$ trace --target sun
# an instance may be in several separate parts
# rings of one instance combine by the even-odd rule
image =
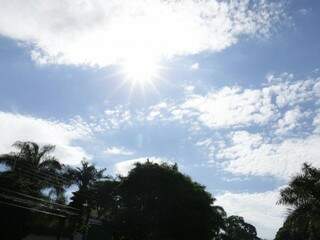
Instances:
[[[124,60],[121,64],[122,73],[126,81],[128,81],[135,85],[137,84],[142,85],[151,84],[160,77],[161,65],[160,67],[159,59],[156,57],[149,56],[145,54],[135,54],[134,56],[130,56]]]

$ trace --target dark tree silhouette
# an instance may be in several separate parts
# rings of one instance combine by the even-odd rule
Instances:
[[[13,145],[19,151],[0,155],[0,163],[8,168],[0,173],[0,240],[19,240],[29,233],[29,227],[41,231],[55,233],[59,236],[65,222],[60,219],[51,217],[56,213],[66,214],[67,218],[66,236],[71,236],[74,230],[82,231],[87,234],[89,218],[94,217],[104,222],[104,228],[95,232],[107,239],[124,240],[258,240],[255,227],[245,222],[242,217],[234,216],[228,217],[223,208],[214,204],[215,199],[206,191],[204,187],[179,171],[177,165],[158,164],[147,161],[143,164],[137,163],[126,177],[120,176],[115,180],[104,175],[105,169],[98,169],[93,165],[85,161],[81,161],[81,166],[76,168],[62,165],[51,154],[55,146],[47,145],[41,147],[37,144],[32,142],[17,142]],[[294,228],[299,229],[298,233],[307,232],[310,240],[318,239],[319,213],[319,170],[305,165],[303,175],[297,177],[282,193],[280,203],[295,206],[284,226],[279,232],[283,236],[291,236]],[[61,205],[64,201],[65,188],[73,184],[77,185],[78,190],[73,193],[69,207]],[[54,200],[44,194],[43,190],[49,188],[55,194]],[[37,217],[31,215],[29,210],[37,211]],[[6,191],[12,193],[11,197],[6,196]],[[25,199],[19,198],[20,194],[25,195]],[[40,211],[48,208],[48,212]],[[7,205],[12,202],[17,205]],[[27,209],[23,209],[24,203]]]
[[[244,221],[243,217],[237,216],[231,216],[225,219],[224,233],[220,234],[220,239],[225,240],[258,240],[261,239],[257,237],[257,235],[256,228],[252,225]]]
[[[0,179],[1,195],[0,200],[6,203],[8,201],[4,189],[8,189],[12,191],[30,195],[38,197],[42,195],[41,190],[48,187],[52,187],[61,193],[62,185],[57,181],[48,180],[48,176],[52,176],[51,174],[56,173],[62,169],[62,165],[53,157],[49,154],[54,150],[54,146],[50,145],[46,145],[41,147],[37,144],[33,142],[16,142],[13,146],[19,151],[6,154],[0,155],[0,163],[8,167],[7,171],[0,172]],[[12,205],[7,205],[1,204],[0,206],[1,218],[0,223],[1,229],[0,234],[0,239],[20,239],[28,233],[28,229],[27,222],[30,221],[30,213],[28,210],[15,207]]]
[[[68,178],[72,180],[71,181],[77,185],[78,189],[79,190],[74,193],[71,204],[79,209],[83,207],[83,204],[88,204],[93,200],[91,195],[92,195],[93,186],[97,183],[96,182],[104,178],[105,177],[103,174],[105,170],[105,169],[98,170],[95,166],[86,161],[82,161],[81,163],[81,167],[71,168],[70,166],[67,170],[67,172]]]
[[[113,235],[114,239],[131,240],[151,240],[155,239],[168,240],[186,240],[190,239],[206,240],[210,240],[217,236],[222,226],[223,221],[220,210],[222,210],[213,205],[215,199],[209,193],[205,191],[205,187],[193,181],[188,177],[179,172],[176,165],[172,166],[164,164],[159,165],[151,162],[147,162],[143,164],[137,163],[134,169],[130,171],[127,177],[122,177],[121,182],[117,190],[117,200],[116,207],[113,211],[111,224],[114,231]]]
[[[78,189],[75,193],[74,191],[72,196],[70,205],[80,210],[80,215],[77,221],[77,228],[81,228],[86,226],[88,222],[91,210],[95,208],[96,204],[95,193],[95,189],[94,187],[99,180],[103,180],[105,177],[103,174],[105,169],[98,170],[95,166],[86,161],[81,161],[81,167],[74,168],[70,167],[66,170],[66,175],[71,181],[77,185]]]
[[[41,190],[47,187],[51,187],[58,188],[59,184],[59,180],[53,178],[63,167],[56,158],[50,155],[53,151],[55,147],[52,145],[45,145],[41,147],[37,144],[33,142],[22,142],[18,141],[13,146],[19,151],[6,154],[0,155],[0,163],[3,164],[9,168],[9,170],[1,173],[2,180],[8,179],[11,182],[7,186],[23,192],[29,193],[31,192],[37,195],[41,195]]]
[[[302,170],[302,173],[297,175],[289,182],[288,187],[284,188],[280,193],[281,197],[279,201],[279,204],[285,205],[290,207],[288,216],[282,228],[277,233],[276,239],[284,239],[289,240],[304,239],[313,240],[320,239],[320,170],[304,162]]]
[[[97,214],[97,218],[100,219],[107,218],[112,210],[112,209],[116,203],[116,190],[119,184],[119,180],[111,179],[111,178],[103,181],[99,181],[94,184],[93,189],[94,206]]]

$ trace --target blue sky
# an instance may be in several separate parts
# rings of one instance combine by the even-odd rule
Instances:
[[[0,93],[0,152],[7,152],[15,140],[29,140],[56,145],[56,156],[66,163],[77,164],[85,157],[100,167],[106,167],[110,174],[125,174],[134,161],[144,161],[147,157],[156,162],[166,161],[178,163],[181,170],[206,186],[228,213],[241,215],[256,226],[260,236],[271,239],[281,225],[286,213],[284,208],[275,205],[278,198],[278,190],[286,184],[290,176],[298,172],[302,163],[307,160],[320,168],[320,154],[317,149],[320,144],[320,27],[320,2],[308,0],[288,1],[170,1],[166,3],[162,1],[138,0],[134,2],[125,0],[117,1],[47,1],[33,0],[28,4],[24,1],[0,0]]]

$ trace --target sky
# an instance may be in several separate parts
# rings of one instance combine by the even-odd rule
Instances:
[[[271,240],[287,215],[286,208],[276,205],[279,190],[287,184],[290,177],[299,172],[302,163],[306,161],[320,168],[320,63],[319,59],[320,45],[320,2],[311,0],[230,0],[226,1],[210,0],[106,0],[0,0],[0,153],[6,153],[12,150],[11,145],[18,140],[56,145],[55,156],[65,163],[77,166],[84,157],[99,167],[107,168],[107,174],[126,174],[135,162],[145,161],[177,163],[180,170],[205,186],[217,199],[215,203],[224,207],[228,214],[240,215],[256,226],[259,236]]]

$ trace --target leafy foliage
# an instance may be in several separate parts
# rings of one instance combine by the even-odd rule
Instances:
[[[205,192],[205,187],[193,181],[188,177],[179,172],[176,166],[171,166],[164,164],[159,165],[151,162],[147,162],[144,164],[137,163],[134,169],[131,170],[128,176],[121,179],[121,182],[117,190],[118,198],[115,209],[112,214],[113,218],[111,222],[114,230],[114,235],[115,239],[147,240],[158,239],[181,239],[186,240],[190,239],[209,240],[218,235],[219,231],[222,226],[222,218],[219,213],[217,208],[213,207],[214,199],[209,192]]]
[[[59,184],[52,186],[52,181],[44,181],[42,177],[52,173],[56,173],[62,169],[62,165],[53,157],[49,155],[53,151],[54,147],[50,145],[46,145],[42,147],[33,142],[16,142],[13,146],[19,151],[6,154],[0,155],[0,163],[10,168],[8,169],[10,170],[0,173],[0,186],[4,186],[8,189],[26,194],[31,194],[35,196],[42,196],[41,190],[47,187],[53,187],[60,190],[64,188]],[[24,209],[20,209],[9,205],[0,205],[1,216],[6,216],[5,218],[1,217],[0,220],[0,224],[2,228],[1,233],[1,239],[20,239],[28,233],[29,229],[27,224],[30,219],[30,212]],[[5,194],[0,196],[3,198]]]
[[[0,204],[1,213],[0,224],[3,229],[0,233],[0,239],[9,240],[18,240],[28,234],[30,228],[37,232],[58,232],[70,237],[74,231],[81,231],[86,232],[89,227],[89,219],[104,220],[104,229],[98,230],[107,238],[111,238],[115,240],[195,240],[258,240],[255,227],[245,222],[242,217],[234,216],[227,217],[226,213],[222,207],[214,205],[215,200],[210,193],[206,191],[204,187],[179,171],[177,165],[158,164],[149,162],[136,164],[126,177],[120,176],[116,179],[104,175],[105,169],[99,169],[86,161],[82,161],[79,167],[64,166],[55,158],[51,154],[55,147],[51,145],[40,146],[32,142],[17,142],[13,145],[18,151],[0,156],[0,164],[5,165],[8,170],[0,172],[0,186],[25,195],[44,198],[43,189],[51,189],[48,200],[56,203],[65,204],[65,190],[72,185],[76,185],[78,190],[73,193],[70,204],[73,208],[77,208],[80,214],[75,218],[70,215],[65,228],[61,219],[53,218],[49,215],[33,214],[28,210]],[[283,200],[291,203],[299,202],[297,209],[307,206],[305,200],[301,206],[301,200],[294,201],[294,197],[289,190],[283,194]],[[295,222],[298,218],[292,214],[292,218]],[[52,194],[56,198],[49,198]]]
[[[89,204],[91,207],[93,200],[93,187],[96,183],[98,181],[104,178],[103,171],[104,173],[105,169],[98,170],[94,165],[90,164],[86,161],[82,161],[81,163],[81,167],[73,168],[69,167],[67,170],[67,174],[71,181],[77,185],[78,189],[78,191],[74,192],[74,196],[70,199],[72,199],[71,205],[80,209],[83,208],[84,204]]]
[[[94,186],[96,185],[98,181],[103,179],[105,177],[103,174],[105,169],[98,170],[95,166],[91,164],[86,161],[81,161],[81,167],[73,168],[69,167],[66,172],[66,174],[71,181],[73,183],[77,185],[78,189],[75,193],[74,191],[72,196],[70,205],[80,210],[80,214],[77,220],[77,224],[76,229],[86,229],[92,209],[96,206],[96,197],[95,190]]]
[[[54,187],[55,189],[62,188],[57,181],[50,179],[50,181],[46,180],[48,176],[52,176],[52,174],[57,174],[63,167],[56,158],[49,154],[54,150],[54,146],[50,145],[45,145],[41,147],[37,144],[33,142],[22,142],[18,141],[13,146],[19,151],[6,154],[0,155],[0,163],[10,168],[9,171],[3,172],[1,174],[1,181],[7,181],[7,186],[20,191],[27,193],[31,192],[37,195],[41,195],[41,190],[47,187]]]
[[[258,240],[261,239],[257,237],[257,233],[255,228],[254,226],[250,224],[245,222],[243,218],[239,216],[231,216],[225,219],[224,233],[221,234],[220,238],[223,240]]]
[[[296,240],[301,239],[315,240],[320,238],[320,170],[313,167],[305,162],[302,169],[302,173],[292,178],[288,186],[282,190],[280,194],[281,196],[279,203],[290,207],[288,216],[282,228],[277,233],[276,239]]]

